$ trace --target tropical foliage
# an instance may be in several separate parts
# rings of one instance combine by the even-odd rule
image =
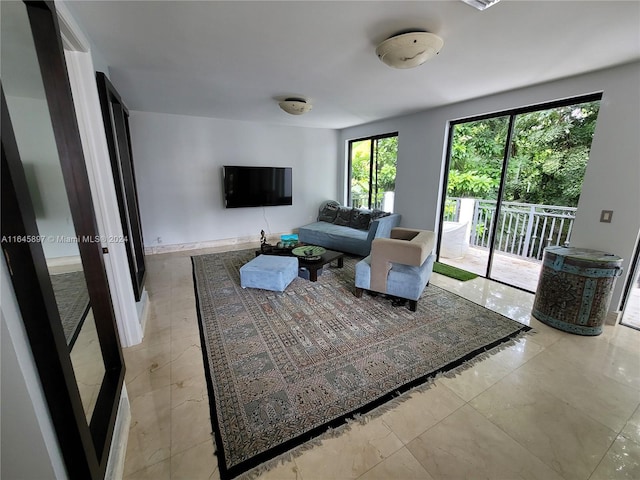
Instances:
[[[380,208],[384,194],[384,192],[395,191],[398,139],[397,136],[363,140],[351,143],[351,191],[352,199],[363,199],[365,207]],[[372,204],[368,205],[368,198],[370,189],[372,193]],[[373,141],[373,166],[371,159],[371,151]]]
[[[600,102],[591,102],[577,105],[555,108],[520,115],[516,117],[503,200],[550,205],[577,206],[596,122]],[[489,199],[497,199],[509,121],[509,116],[505,116],[454,125],[447,195],[454,197],[471,197]]]

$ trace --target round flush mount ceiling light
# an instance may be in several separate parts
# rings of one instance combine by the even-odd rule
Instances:
[[[304,114],[308,112],[312,109],[312,105],[304,99],[300,98],[287,98],[279,102],[280,108],[286,112],[292,115],[300,115]]]
[[[426,32],[410,32],[391,37],[379,44],[376,49],[376,53],[379,59],[390,67],[402,69],[412,68],[421,65],[434,56],[439,53],[444,43],[442,39],[434,34]]]

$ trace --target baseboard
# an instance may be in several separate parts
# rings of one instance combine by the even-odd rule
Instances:
[[[145,288],[141,297],[140,304],[141,302],[141,311],[139,311],[139,320],[141,328],[142,335],[144,339],[144,334],[146,326],[150,313],[150,303],[151,299],[148,295],[146,288]]]
[[[124,467],[131,421],[131,414],[130,405],[126,388],[126,385],[123,384],[116,421],[105,474],[105,479],[110,480],[118,480],[123,478],[124,471]]]
[[[611,311],[613,312],[608,312],[605,318],[605,324],[610,325],[616,325],[621,312],[617,311]]]
[[[248,249],[252,246],[259,246],[260,238],[256,235],[251,236],[239,237],[234,238],[197,242],[178,244],[149,246],[145,247],[145,254],[149,255],[180,252],[210,248],[233,247],[246,244]],[[267,235],[267,242],[273,244],[280,242],[280,236],[294,233],[290,231],[271,234]]]
[[[72,256],[68,256],[47,258],[46,261],[48,267],[61,267],[72,266],[77,268],[69,271],[76,271],[82,268],[81,259],[80,255],[74,255]]]

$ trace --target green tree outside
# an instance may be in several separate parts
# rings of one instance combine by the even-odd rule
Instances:
[[[397,156],[398,136],[392,136],[383,138],[370,139],[353,142],[351,146],[351,195],[353,203],[370,208],[380,208],[385,192],[394,191],[395,187]],[[372,193],[371,205],[367,204],[370,189]],[[373,141],[373,170],[372,165],[371,151]]]
[[[566,206],[577,206],[597,118],[599,102],[592,102],[517,115],[507,171],[507,177],[503,200],[527,203]],[[447,193],[451,197],[469,197],[493,200],[497,198],[509,120],[508,116],[454,125]]]

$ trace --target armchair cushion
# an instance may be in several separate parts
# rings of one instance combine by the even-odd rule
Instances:
[[[435,260],[435,255],[430,254],[421,266],[414,266],[399,264],[393,264],[387,278],[386,293],[395,296],[415,301],[419,299],[422,292],[429,281],[432,273],[433,264]],[[370,281],[371,275],[371,254],[356,264],[355,273],[355,286],[359,289],[377,291],[371,285]]]
[[[396,227],[391,230],[390,238],[377,238],[372,241],[371,258],[371,272],[370,289],[378,292],[387,293],[388,276],[393,264],[399,264],[409,266],[420,267],[430,255],[435,243],[435,235],[431,231],[402,228]]]

